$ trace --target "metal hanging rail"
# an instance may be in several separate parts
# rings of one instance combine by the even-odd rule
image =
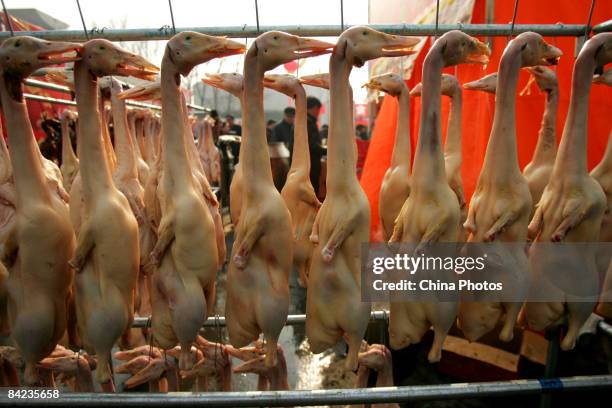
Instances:
[[[68,105],[72,106],[76,106],[76,102],[71,100],[54,98],[50,97],[32,94],[26,93],[23,94],[23,95],[25,99],[56,104]]]
[[[594,33],[607,32],[612,31],[612,20],[608,20],[606,21],[601,23],[593,27],[592,30]]]
[[[23,83],[27,86],[56,91],[69,94],[73,92],[73,90],[66,86],[32,79],[26,79]],[[75,105],[75,101],[54,98],[45,96],[29,94],[24,94],[24,98],[38,101],[71,105]],[[137,107],[145,109],[150,109],[160,111],[161,107],[160,105],[145,103],[137,101],[127,100],[126,103],[129,106]],[[187,104],[188,107],[196,110],[205,112],[211,110],[201,106],[193,104]]]
[[[169,393],[64,393],[57,399],[10,399],[4,391],[0,397],[0,405],[55,406],[128,406],[132,407],[147,406],[167,407],[172,406],[225,407],[339,405],[351,404],[424,401],[535,395],[543,393],[555,393],[585,391],[598,391],[609,390],[612,386],[612,375],[603,375],[546,379],[540,379],[418,386],[384,387],[371,388],[285,391],[213,392],[193,393],[189,392]]]
[[[226,326],[225,316],[210,316],[204,324],[203,327],[215,327],[219,326],[223,327]],[[295,314],[293,315],[288,315],[286,325],[290,326],[304,324],[306,320],[306,314]],[[150,318],[146,317],[135,317],[131,328],[144,328],[150,326]],[[389,312],[385,310],[381,311],[372,311],[370,318],[372,320],[388,320],[389,316]]]
[[[545,36],[583,36],[586,31],[591,31],[589,26],[582,24],[515,24],[513,30],[510,24],[438,24],[438,34],[453,30],[460,30],[470,35],[491,36],[507,36],[512,33],[516,35],[527,31],[533,31]],[[177,27],[175,32],[193,31],[211,35],[224,36],[236,38],[256,37],[263,32],[274,30],[279,30],[303,36],[337,36],[344,30],[338,25],[280,25],[278,26],[245,26],[207,27]],[[88,38],[104,38],[111,41],[138,41],[167,40],[173,36],[173,31],[170,26],[160,28],[104,29],[100,30],[95,28],[87,32]],[[432,24],[374,24],[369,26],[373,28],[390,34],[424,36],[434,35],[436,26]],[[86,34],[83,30],[53,30],[51,31],[21,31],[18,35],[26,35],[48,40],[75,41],[87,41]],[[596,27],[599,31],[610,31],[612,22],[608,21]],[[9,32],[0,32],[0,40],[11,37]],[[352,26],[345,24],[344,29]]]
[[[210,316],[203,325],[203,327],[222,327],[226,326],[226,321],[224,316]],[[304,324],[306,320],[306,314],[294,314],[292,315],[288,315],[287,320],[285,325],[290,326]],[[150,327],[150,317],[135,317],[131,328],[143,328]],[[373,321],[378,321],[382,320],[385,321],[389,319],[389,311],[385,310],[380,311],[372,311],[369,319]],[[602,320],[598,322],[597,328],[600,332],[612,338],[612,325],[609,324]]]

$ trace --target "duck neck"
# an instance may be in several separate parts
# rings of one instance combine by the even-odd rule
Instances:
[[[533,157],[532,162],[536,163],[553,163],[556,155],[556,125],[558,105],[558,97],[559,99],[558,89],[555,88],[546,92],[546,97],[545,108],[539,133],[537,143]]]
[[[112,173],[116,167],[117,161],[114,150],[111,140],[108,126],[107,113],[105,106],[106,99],[100,91],[98,96],[100,125],[102,132],[102,139],[104,144],[105,154]]]
[[[258,64],[256,56],[247,54],[244,67],[243,121],[245,125],[243,132],[245,136],[242,141],[241,152],[242,170],[244,174],[248,175],[249,182],[244,184],[246,196],[254,198],[259,188],[266,187],[274,187],[273,182],[266,136],[263,100],[263,85],[264,69]]]
[[[183,114],[182,115],[184,131],[184,139],[187,155],[193,168],[194,168],[202,174],[204,174],[203,166],[199,158],[198,152],[193,133],[192,127],[189,120],[186,103],[184,95],[181,94],[181,102]]]
[[[38,147],[30,122],[26,105],[22,95],[23,91],[21,78],[14,77],[0,71],[0,96],[12,159],[13,178],[16,191],[17,209],[19,204],[27,200],[49,202],[51,198],[42,168],[42,164]]]
[[[127,116],[125,102],[118,97],[118,91],[112,88],[111,93],[111,104],[114,128],[115,149],[117,160],[117,166],[114,173],[121,177],[138,178],[136,162],[136,156],[133,145],[127,120]]]
[[[444,159],[441,147],[441,122],[440,115],[441,93],[441,75],[444,64],[439,42],[434,44],[424,61],[423,68],[420,126],[418,142],[414,161],[412,182],[417,189],[421,187],[427,189],[436,184],[447,183],[446,179]]]
[[[410,173],[411,152],[410,129],[410,117],[410,97],[407,86],[404,83],[400,92],[397,96],[398,104],[398,116],[395,139],[391,161],[391,167],[405,166]]]
[[[185,135],[183,111],[180,89],[180,74],[176,67],[169,57],[167,49],[162,63],[161,72],[162,116],[162,153],[163,157],[162,162],[165,175],[172,180],[172,184],[180,188],[179,184],[192,179],[192,174],[189,160],[185,144]]]
[[[269,390],[276,391],[289,390],[289,386],[287,378],[287,368],[285,359],[282,357],[277,361],[277,366],[274,370],[274,375],[271,375],[269,379],[270,383]]]
[[[461,156],[462,152],[461,144],[462,136],[462,124],[461,120],[462,116],[462,93],[460,88],[456,88],[450,96],[450,109],[444,151],[446,155]]]
[[[134,116],[131,116],[129,120],[128,119],[129,129],[129,135],[132,141],[132,144],[136,158],[142,160],[142,155],[141,153],[139,144],[137,140],[136,133],[136,123],[135,125],[136,120]]]
[[[609,134],[606,150],[602,159],[599,163],[594,170],[599,174],[607,174],[612,173],[612,129]]]
[[[11,165],[10,156],[5,140],[2,134],[2,129],[0,125],[0,185],[8,182],[12,175],[12,169]]]
[[[78,161],[78,160],[72,146],[70,135],[70,121],[64,117],[61,122],[62,151],[62,163],[74,163]]]
[[[553,177],[564,177],[563,175],[575,174],[586,175],[587,171],[587,128],[589,101],[592,79],[595,68],[594,48],[581,52],[575,63],[572,78],[572,87],[568,112],[557,156],[553,170]]]
[[[512,177],[520,173],[518,162],[516,139],[516,94],[519,71],[521,67],[521,53],[522,43],[515,39],[506,49],[501,58],[496,90],[494,120],[487,147],[482,173],[498,179]]]
[[[98,194],[105,194],[112,186],[112,182],[107,153],[103,139],[103,132],[101,126],[101,115],[99,111],[97,78],[92,76],[87,65],[81,61],[76,61],[74,69],[75,92],[79,117],[78,126],[79,142],[77,146],[77,153],[80,160],[80,172],[82,180],[84,201],[92,203]]]
[[[355,139],[353,135],[353,123],[351,92],[349,85],[349,78],[352,66],[343,55],[339,55],[335,49],[330,59],[330,123],[328,137],[328,151],[327,192],[332,193],[353,186],[358,183],[356,174]]]
[[[306,92],[300,84],[296,89],[295,98],[295,103],[296,111],[294,129],[294,138],[291,167],[289,172],[294,172],[301,171],[307,175],[310,173],[310,155],[308,142],[307,119]]]

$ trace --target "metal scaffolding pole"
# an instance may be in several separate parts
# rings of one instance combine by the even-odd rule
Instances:
[[[157,406],[161,407],[176,406],[221,407],[284,406],[344,405],[349,404],[404,402],[496,397],[537,395],[545,391],[554,393],[584,391],[609,390],[612,386],[612,375],[592,376],[506,381],[418,386],[389,387],[295,391],[208,392],[200,393],[181,392],[177,393],[120,393],[116,394],[104,393],[63,393],[58,399],[9,399],[5,391],[0,397],[0,405],[18,405],[73,406]]]
[[[26,93],[23,94],[23,95],[25,99],[56,104],[60,104],[67,105],[76,106],[76,102],[71,100],[54,98],[50,97],[32,94]]]
[[[72,100],[62,99],[45,96],[26,93],[23,94],[25,99],[49,103],[76,106],[76,102]],[[126,105],[145,109],[160,110],[162,108],[158,105],[149,104],[135,101],[130,101],[126,101]]]
[[[515,24],[513,30],[511,24],[438,24],[438,35],[451,30],[460,30],[470,35],[491,36],[507,36],[511,33],[515,35],[528,31],[533,31],[545,36],[581,36],[591,28],[583,24]],[[211,35],[224,36],[236,38],[256,37],[263,32],[274,30],[279,30],[303,36],[337,36],[344,30],[338,25],[282,25],[280,26],[260,26],[259,31],[256,26],[198,27],[177,27],[175,32],[193,31]],[[169,27],[163,27],[158,29],[150,28],[116,29],[93,29],[87,32],[89,38],[104,38],[111,41],[138,41],[167,40],[173,36],[173,30]],[[369,26],[380,31],[392,34],[422,36],[434,35],[436,29],[434,24],[374,24]],[[52,31],[23,31],[18,34],[31,36],[49,40],[74,41],[87,41],[86,34],[83,30],[54,30]],[[597,26],[601,30],[609,32],[612,28],[604,23]],[[11,37],[9,32],[0,32],[0,40]],[[351,26],[345,25],[345,29]]]
[[[65,86],[33,79],[26,79],[24,82],[26,86],[33,87],[61,92],[69,94],[73,92],[73,90]],[[25,97],[29,99],[53,103],[57,103],[69,105],[73,105],[76,104],[72,101],[37,95],[26,94]],[[126,103],[129,106],[144,108],[146,109],[161,110],[161,106],[158,105],[145,103],[137,101],[127,100]],[[210,111],[206,108],[198,105],[191,104],[187,104],[188,107],[200,111]]]
[[[224,316],[210,316],[204,324],[203,327],[222,327],[226,326],[226,321]],[[286,324],[287,326],[304,324],[306,320],[306,314],[296,314],[294,315],[288,315]],[[150,326],[150,317],[135,317],[131,328],[144,328]],[[372,320],[388,320],[389,316],[389,312],[385,310],[381,311],[372,311],[370,318]]]
[[[222,327],[226,326],[226,321],[224,316],[213,316],[208,318],[202,327]],[[286,325],[290,326],[304,324],[306,319],[306,314],[295,314],[293,315],[288,315]],[[150,317],[135,317],[131,328],[145,328],[150,326]],[[385,310],[380,311],[372,311],[369,319],[373,321],[382,320],[389,320],[389,311]],[[612,325],[609,324],[602,320],[598,324],[598,328],[600,332],[608,336],[612,337]]]
[[[606,21],[601,23],[593,27],[592,30],[594,33],[607,32],[612,31],[612,20],[608,20]]]

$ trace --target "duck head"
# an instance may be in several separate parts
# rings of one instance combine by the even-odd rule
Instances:
[[[160,69],[141,56],[127,51],[114,44],[109,41],[102,39],[93,39],[84,44],[81,54],[82,58],[82,63],[86,64],[91,74],[98,78],[111,75],[129,76],[147,80],[154,80]]]
[[[265,87],[272,89],[276,91],[284,94],[292,98],[295,98],[299,88],[303,88],[300,82],[295,76],[287,74],[266,74],[263,81]]]
[[[186,31],[177,34],[168,41],[166,48],[165,55],[176,67],[179,73],[185,76],[196,66],[214,59],[244,53],[245,49],[244,44],[221,37],[207,35],[195,32]]]
[[[463,88],[469,90],[474,90],[494,94],[496,93],[497,79],[499,73],[495,72],[487,75],[475,81],[470,82],[463,84]]]
[[[382,57],[395,57],[408,55],[414,53],[413,47],[420,42],[420,38],[387,34],[373,29],[366,26],[355,26],[346,30],[340,35],[335,50],[335,54],[345,58],[351,65],[359,67],[363,66],[367,61]]]
[[[452,30],[442,35],[433,45],[430,53],[435,49],[439,49],[441,53],[445,67],[466,63],[483,64],[488,64],[490,53],[488,46],[477,39],[457,30]]]
[[[535,66],[533,67],[527,67],[526,70],[531,74],[535,81],[540,91],[549,93],[558,89],[558,82],[557,78],[556,73],[552,70],[543,66]]]
[[[299,79],[301,83],[307,85],[322,88],[329,90],[330,86],[330,78],[329,73],[321,73],[317,74],[302,76]]]
[[[119,99],[146,100],[156,100],[161,99],[161,85],[160,81],[155,81],[139,85],[133,87],[118,94]]]
[[[242,74],[238,73],[212,73],[206,75],[202,80],[205,84],[224,90],[229,93],[236,97],[240,98],[242,94],[243,86],[243,78]]]
[[[546,66],[557,65],[559,59],[563,54],[560,49],[546,42],[541,35],[533,32],[526,32],[519,35],[509,43],[504,52],[505,54],[511,50],[515,44],[520,45],[521,67],[531,67],[541,65]]]
[[[461,90],[461,87],[457,79],[454,75],[443,73],[441,77],[441,94],[451,97]],[[412,97],[416,97],[421,96],[422,90],[422,83],[418,83],[411,91],[410,94]]]
[[[306,58],[326,54],[331,52],[333,48],[333,44],[309,38],[305,38],[290,34],[278,31],[271,31],[263,34],[256,38],[256,39],[247,52],[245,62],[255,59],[264,72],[272,69],[278,66],[300,58]]]
[[[5,40],[0,46],[0,67],[4,73],[23,79],[28,77],[38,69],[54,65],[75,61],[79,59],[78,52],[82,50],[82,45],[78,43],[66,42],[49,41],[27,36],[17,36]]]
[[[384,74],[372,77],[363,87],[373,90],[381,91],[393,96],[399,96],[403,90],[407,89],[405,83],[402,78],[398,75],[393,73]]]

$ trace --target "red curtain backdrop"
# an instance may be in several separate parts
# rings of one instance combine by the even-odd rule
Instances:
[[[479,92],[463,90],[462,147],[463,157],[462,174],[467,201],[471,198],[482,166],[494,112],[494,96]],[[393,97],[385,96],[372,133],[372,137],[360,182],[370,202],[372,215],[371,239],[378,242],[381,237],[379,223],[378,207],[380,184],[389,165],[393,146],[398,110],[397,102]],[[517,110],[516,115],[519,162],[521,169],[530,161],[535,147],[544,107],[545,96],[533,85],[531,95],[518,96],[519,92],[528,81],[528,72],[521,72],[517,92]],[[516,24],[551,24],[562,22],[566,24],[583,24],[587,22],[590,0],[563,2],[555,0],[541,0],[537,2],[520,2]],[[607,143],[612,121],[608,118],[612,113],[612,90],[607,86],[594,85],[591,90],[588,129],[588,168],[594,167],[602,157]],[[564,54],[557,68],[560,91],[557,138],[561,137],[569,102],[572,70],[575,59],[575,37],[549,37],[545,40],[561,48]],[[507,43],[507,37],[495,37],[490,62],[485,69],[478,65],[464,65],[449,68],[444,71],[456,75],[462,84],[497,71],[500,58]],[[506,23],[512,20],[514,1],[496,1],[494,23]],[[420,98],[411,100],[411,137],[414,155],[418,133],[420,110]],[[612,2],[597,2],[592,19],[592,26],[612,18]],[[421,81],[423,60],[429,48],[428,43],[417,60],[412,77],[407,83],[411,88]],[[485,0],[476,0],[472,23],[483,23],[485,18]],[[449,105],[447,97],[442,98],[442,130],[444,138]]]

